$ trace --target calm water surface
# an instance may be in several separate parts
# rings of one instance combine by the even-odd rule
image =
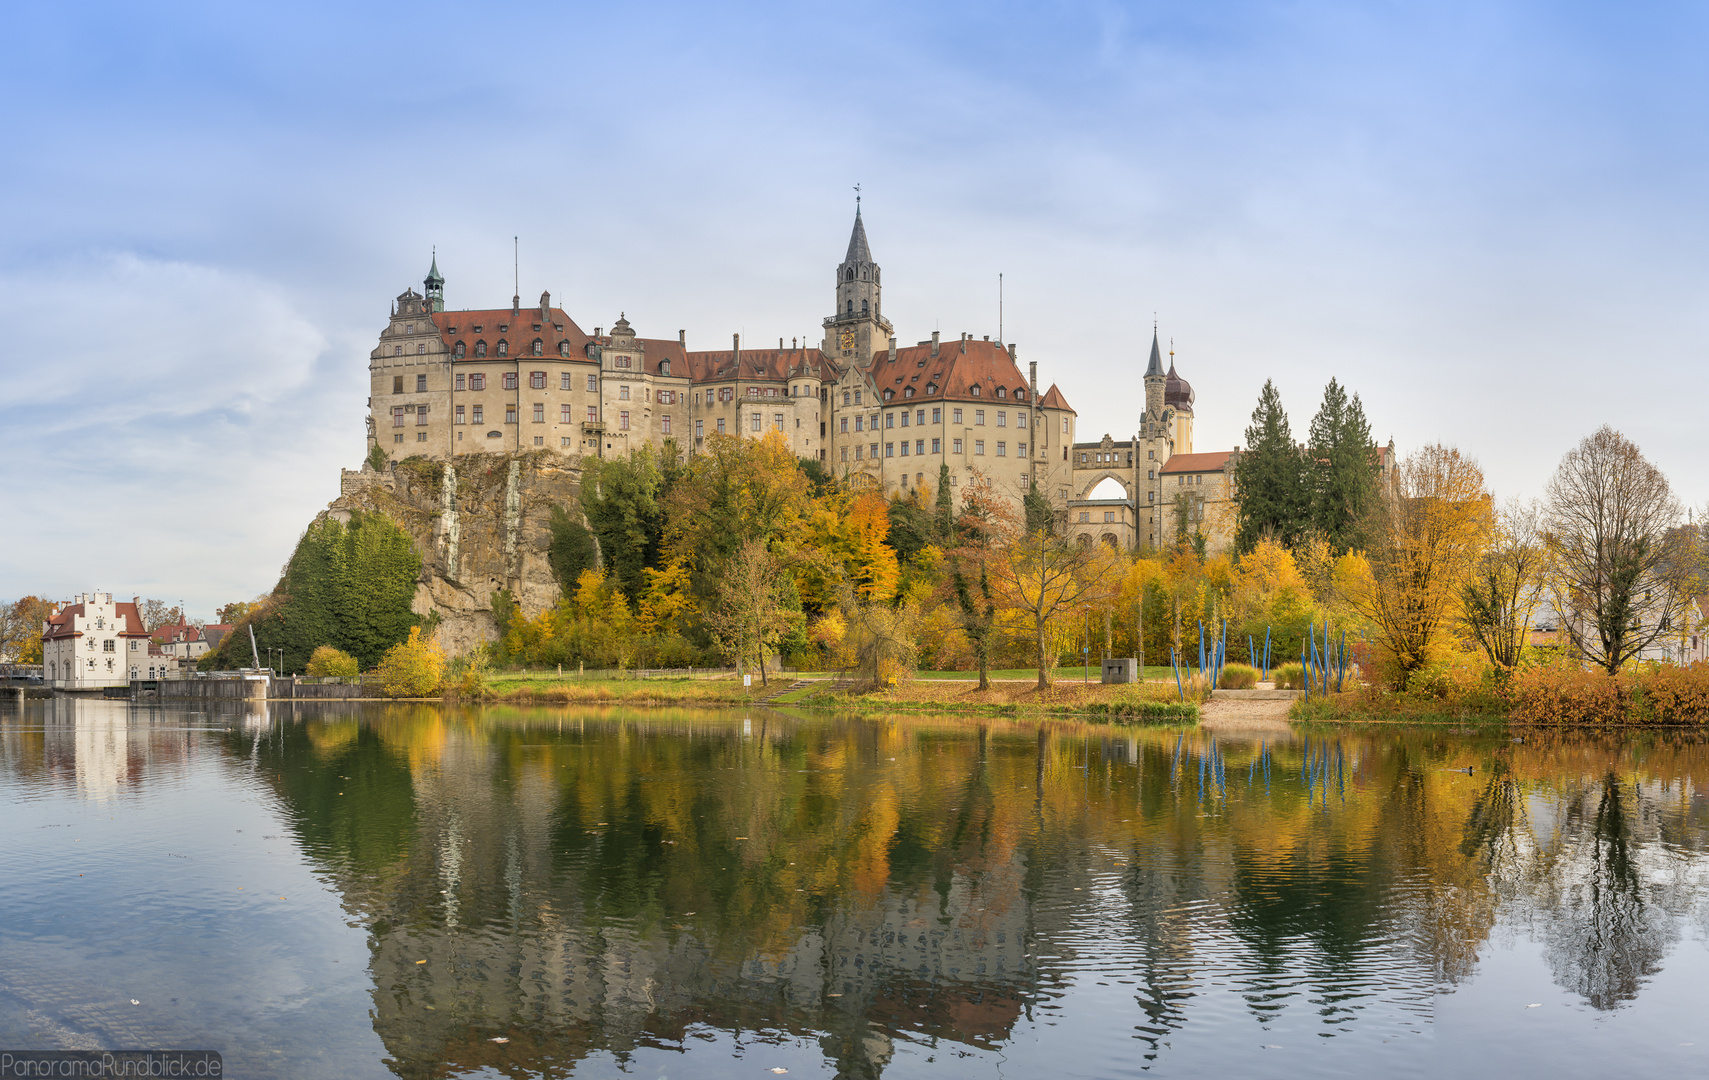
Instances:
[[[1389,730],[1226,738],[1168,730],[668,712],[330,705],[222,713],[61,699],[0,710],[0,1048],[213,1047],[237,1077],[508,1077],[1015,1076],[1573,1076],[1616,1071],[1708,1076],[1709,746],[1693,735],[1475,734]]]

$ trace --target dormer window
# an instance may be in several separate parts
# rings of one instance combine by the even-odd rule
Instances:
[[[559,350],[561,356],[568,357],[571,355],[571,347],[569,342],[566,340],[560,342]]]
[[[535,338],[532,344],[532,356],[543,356],[543,339]]]
[[[480,325],[474,325],[471,331],[478,334],[483,332],[483,327]]]
[[[498,324],[498,331],[501,333],[507,333],[509,328],[507,324]]]
[[[926,390],[927,396],[935,395],[938,387],[934,384],[928,384]]]
[[[970,395],[977,397],[981,395],[981,387],[976,384],[970,387]],[[502,349],[502,342],[501,347]]]
[[[894,395],[894,391],[888,389],[884,391],[884,400],[889,401],[893,399]]]
[[[453,354],[455,358],[460,359],[465,358],[465,343],[459,340],[454,347]]]
[[[996,397],[1000,398],[1004,398],[1006,393],[1005,388],[998,386],[995,390]]]
[[[1025,400],[1027,396],[1027,392],[1025,388],[1017,388],[1014,395],[1017,400]]]
[[[504,357],[508,355],[508,345],[506,339],[501,339],[497,342],[496,351],[497,356]]]
[[[475,356],[479,358],[487,357],[488,349],[487,343],[483,340],[478,340],[475,346]]]
[[[670,374],[670,361],[667,359],[660,361],[659,375],[668,377]]]
[[[533,331],[538,332],[542,330],[542,324],[533,324]]]
[[[915,394],[915,389],[911,386],[905,389],[905,397],[912,398]]]

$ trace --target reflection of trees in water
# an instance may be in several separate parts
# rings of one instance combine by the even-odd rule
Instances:
[[[1563,820],[1566,836],[1546,888],[1542,915],[1545,955],[1558,984],[1584,997],[1596,1009],[1610,1009],[1636,997],[1643,981],[1661,969],[1661,961],[1679,933],[1675,922],[1659,903],[1662,897],[1648,897],[1649,856],[1654,856],[1639,834],[1649,816],[1643,786],[1623,783],[1611,769],[1599,783],[1580,787],[1565,798]]]

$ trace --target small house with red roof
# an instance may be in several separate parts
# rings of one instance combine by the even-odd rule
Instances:
[[[149,666],[150,638],[135,598],[130,602],[115,602],[111,593],[78,594],[72,602],[63,605],[43,623],[43,654],[44,682],[57,690],[88,691],[127,686],[133,680],[142,678]]]

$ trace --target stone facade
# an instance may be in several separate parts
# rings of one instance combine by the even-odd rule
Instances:
[[[823,320],[824,337],[818,348],[796,341],[773,350],[745,348],[737,335],[728,351],[689,351],[682,330],[674,340],[642,338],[622,316],[606,335],[599,327],[588,335],[546,294],[526,310],[515,295],[510,309],[447,311],[436,259],[420,293],[410,288],[397,297],[379,344],[370,354],[369,445],[395,461],[414,456],[450,462],[468,454],[548,451],[572,457],[625,455],[643,442],[675,455],[694,454],[712,434],[782,434],[800,457],[822,461],[855,482],[891,492],[923,486],[933,496],[943,465],[958,488],[980,472],[1018,501],[1034,481],[1067,497],[1075,413],[1056,386],[1039,395],[1035,374],[1022,377],[1014,346],[962,334],[955,342],[928,341],[902,348],[882,312],[882,282],[858,208],[848,250],[834,277],[834,312]]]

